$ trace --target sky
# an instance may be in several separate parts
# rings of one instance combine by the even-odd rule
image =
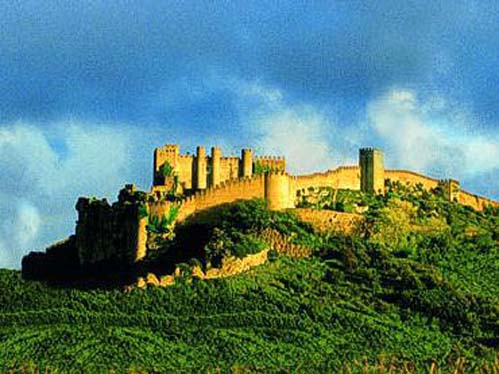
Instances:
[[[152,148],[168,143],[179,143],[182,151],[194,151],[196,145],[221,145],[225,154],[238,154],[240,148],[250,147],[260,154],[281,154],[287,157],[290,172],[301,173],[326,170],[344,164],[356,164],[359,146],[376,146],[384,149],[386,167],[411,169],[438,178],[456,178],[467,191],[499,199],[499,1],[351,0],[321,1],[189,1],[21,1],[0,1],[0,268],[19,268],[22,256],[72,234],[77,216],[74,207],[78,196],[106,197],[113,202],[123,184],[133,182],[146,191],[152,182]]]

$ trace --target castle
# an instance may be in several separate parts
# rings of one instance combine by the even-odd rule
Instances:
[[[118,201],[110,205],[107,200],[80,198],[77,203],[78,219],[76,227],[75,238],[80,264],[84,265],[110,260],[132,264],[140,261],[153,246],[152,238],[158,235],[147,228],[149,223],[162,217],[168,217],[167,224],[183,221],[207,209],[239,200],[256,198],[265,199],[270,209],[278,210],[295,208],[297,199],[312,189],[320,187],[356,190],[377,194],[384,194],[385,180],[409,185],[419,184],[429,190],[440,187],[448,199],[481,210],[488,205],[499,206],[497,202],[461,190],[457,180],[437,180],[411,171],[385,169],[383,152],[379,149],[365,148],[359,150],[359,165],[341,166],[333,170],[305,175],[291,175],[286,170],[286,161],[284,157],[255,157],[251,149],[242,149],[240,157],[223,157],[220,147],[213,147],[209,156],[204,147],[198,146],[195,155],[181,155],[179,145],[169,144],[155,149],[153,169],[154,173],[153,184],[150,192],[137,191],[134,185],[127,185],[119,194]],[[325,225],[337,224],[339,219],[351,219],[335,212],[327,213],[323,212],[313,219],[321,219]]]

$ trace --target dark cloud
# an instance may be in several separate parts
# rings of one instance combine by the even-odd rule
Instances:
[[[2,19],[0,34],[0,78],[2,85],[0,96],[0,114],[4,119],[33,118],[58,119],[68,116],[141,122],[144,118],[164,119],[150,103],[160,92],[175,89],[175,82],[180,78],[201,80],[212,74],[265,80],[298,97],[327,102],[331,100],[365,102],[366,98],[396,84],[416,86],[426,90],[448,90],[450,94],[470,101],[475,109],[489,125],[498,118],[497,66],[499,62],[494,43],[499,32],[496,20],[499,14],[497,2],[343,1],[323,3],[309,2],[279,2],[264,5],[245,2],[226,4],[134,1],[130,2],[84,2],[26,1],[21,3],[1,1]],[[224,120],[221,108],[205,115]],[[179,113],[190,105],[181,103]],[[206,114],[201,110],[196,116]]]

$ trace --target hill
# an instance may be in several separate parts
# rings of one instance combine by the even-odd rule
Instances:
[[[345,211],[363,210],[364,221],[353,234],[321,233],[289,212],[269,211],[262,200],[240,202],[217,209],[212,219],[178,226],[175,236],[148,258],[149,269],[159,269],[181,253],[188,264],[176,265],[184,270],[170,287],[133,288],[128,294],[117,288],[84,289],[24,280],[18,271],[0,270],[0,363],[5,367],[51,369],[65,372],[146,370],[160,372],[170,369],[201,372],[237,371],[361,372],[365,365],[376,371],[393,367],[411,372],[428,372],[432,364],[448,372],[456,367],[491,371],[497,358],[499,269],[497,209],[486,209],[482,212],[447,201],[439,191],[429,192],[418,186],[411,188],[389,183],[385,195],[375,196],[363,193],[322,189],[315,198],[302,201],[304,207]],[[201,263],[202,268],[217,267],[222,258],[243,256],[260,251],[268,244],[261,232],[272,229],[296,243],[311,249],[311,256],[296,259],[271,249],[265,264],[231,277],[201,280],[188,274],[193,265]]]

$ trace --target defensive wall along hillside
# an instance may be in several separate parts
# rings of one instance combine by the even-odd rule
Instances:
[[[285,209],[294,207],[294,197],[296,195],[292,177],[284,172],[269,172],[271,173],[259,174],[244,178],[223,182],[217,186],[196,192],[194,195],[186,197],[181,203],[178,203],[165,200],[154,201],[148,203],[149,211],[149,216],[156,216],[160,217],[168,213],[173,205],[180,204],[180,208],[177,221],[180,222],[195,213],[224,204],[230,203],[240,200],[248,200],[256,198],[266,199],[270,209]]]
[[[223,182],[217,186],[196,192],[194,195],[186,197],[181,203],[172,202],[164,200],[156,201],[148,203],[150,216],[162,216],[168,213],[173,204],[181,204],[178,216],[176,221],[182,221],[196,212],[205,210],[219,205],[233,202],[240,199],[247,200],[255,198],[265,198],[265,175],[256,175],[252,177],[244,178]]]
[[[399,182],[405,185],[414,185],[421,184],[425,189],[430,190],[435,188],[439,186],[443,181],[436,179],[414,172],[406,170],[385,170],[385,179],[388,179],[393,182]]]
[[[357,166],[342,166],[335,169],[320,173],[316,173],[305,175],[295,176],[293,182],[295,191],[304,190],[313,187],[330,187],[336,189],[343,189],[360,190],[360,168]]]
[[[155,173],[166,161],[172,173],[161,180],[155,179],[150,193],[136,191],[131,185],[120,192],[119,201],[110,205],[104,200],[80,199],[77,208],[79,215],[75,236],[81,263],[91,263],[109,259],[119,259],[133,263],[146,256],[148,236],[147,226],[153,218],[168,216],[174,206],[178,209],[177,222],[182,222],[188,217],[217,206],[237,201],[258,198],[266,200],[270,209],[277,210],[295,208],[297,196],[311,188],[326,187],[337,189],[347,189],[379,194],[384,193],[385,179],[411,186],[418,184],[429,190],[440,187],[449,201],[455,201],[481,211],[488,205],[499,206],[497,202],[461,190],[456,180],[439,180],[407,170],[385,170],[382,151],[371,148],[360,149],[358,166],[343,166],[321,173],[293,176],[280,169],[286,166],[283,158],[253,157],[251,149],[242,150],[241,158],[222,158],[218,147],[213,147],[211,157],[207,157],[203,147],[198,147],[196,156],[180,155],[177,146],[168,145],[155,150]],[[303,220],[313,223],[321,229],[329,229],[335,226],[350,231],[358,217],[343,215],[337,212],[321,212],[310,210],[295,210]],[[170,193],[179,194],[173,187],[179,180],[179,175],[184,182],[180,201],[172,201]]]

